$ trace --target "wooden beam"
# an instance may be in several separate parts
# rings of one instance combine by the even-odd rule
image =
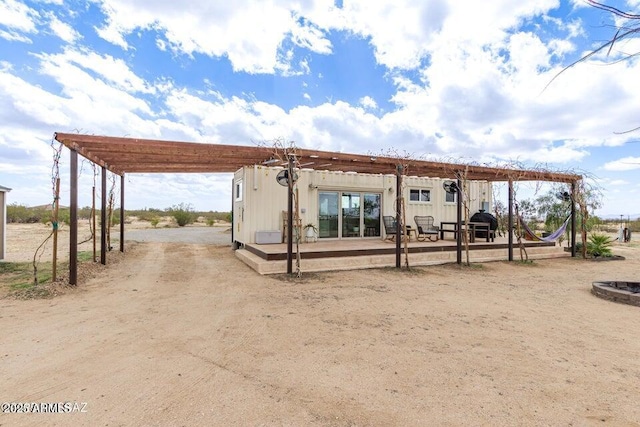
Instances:
[[[270,158],[287,159],[283,150],[269,147],[246,146],[222,144],[213,144],[87,135],[56,133],[55,138],[71,149],[74,149],[87,158],[117,174],[130,173],[173,173],[182,172],[206,173],[233,172],[241,167],[261,163]],[[395,166],[401,159],[390,157],[321,151],[300,148],[296,150],[296,159],[302,163],[313,163],[319,169],[350,171],[362,173],[370,173],[395,174]],[[477,165],[463,165],[467,171],[468,178],[472,180],[501,181],[542,181],[571,183],[581,179],[580,175],[564,173],[481,166]],[[456,179],[453,174],[456,164],[430,161],[402,159],[405,174],[437,178]]]

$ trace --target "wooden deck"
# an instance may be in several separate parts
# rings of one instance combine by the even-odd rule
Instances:
[[[300,243],[300,249],[303,271],[325,271],[395,266],[396,243],[377,239],[358,239],[324,240],[313,243]],[[238,257],[261,274],[281,273],[286,272],[287,244],[249,244],[235,252]],[[412,241],[408,243],[409,260],[412,265],[426,265],[456,262],[456,240],[448,239],[434,242],[424,242]],[[483,239],[476,239],[476,243],[470,243],[470,259],[474,262],[482,262],[508,259],[508,240],[504,237],[497,237],[494,242],[487,242]],[[553,243],[539,242],[525,242],[530,259],[569,256],[561,247]],[[514,259],[519,259],[517,244],[514,240]],[[404,254],[404,242],[401,248]],[[295,261],[295,244],[294,246],[294,263]]]

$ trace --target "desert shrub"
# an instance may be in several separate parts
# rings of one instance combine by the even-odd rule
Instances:
[[[162,211],[158,209],[148,208],[150,209],[126,211],[129,216],[135,216],[141,221],[151,221],[155,218],[159,216]]]
[[[150,222],[153,228],[156,228],[160,220],[159,217],[155,216],[151,218]]]
[[[207,218],[206,221],[207,226],[211,227],[212,226],[214,225],[215,221],[213,218]]]
[[[181,227],[194,222],[195,218],[195,214],[192,205],[184,203],[182,203],[173,206],[167,210],[170,214],[176,220],[177,224]]]
[[[37,223],[41,222],[45,223],[50,221],[50,209],[44,206],[36,207],[27,207],[23,205],[18,205],[16,202],[7,206],[7,222],[12,223]]]
[[[231,213],[229,212],[210,211],[203,215],[206,217],[204,218],[211,219],[218,221],[229,221]]]
[[[69,208],[65,208],[63,209],[59,209],[58,214],[58,221],[59,223],[63,223],[69,225],[70,223],[70,212]]]
[[[89,206],[79,208],[77,214],[79,219],[87,220],[91,219],[91,207]],[[99,214],[99,210],[96,210],[96,213]]]

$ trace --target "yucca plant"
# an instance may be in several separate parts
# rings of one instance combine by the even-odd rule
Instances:
[[[596,257],[608,257],[612,256],[611,245],[613,241],[609,236],[602,234],[594,234],[589,235],[589,240],[587,243],[587,254]]]

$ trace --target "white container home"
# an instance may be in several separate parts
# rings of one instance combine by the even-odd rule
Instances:
[[[313,224],[318,230],[317,237],[318,241],[362,239],[382,239],[386,237],[382,216],[396,216],[396,175],[366,174],[302,169],[297,171],[297,188],[301,225]],[[287,187],[279,184],[275,178],[282,168],[261,166],[249,166],[239,169],[233,176],[233,239],[236,246],[258,243],[280,243],[284,241],[287,206]],[[444,179],[409,176],[403,176],[403,189],[405,201],[407,225],[415,227],[413,216],[434,216],[436,226],[442,222],[457,220],[457,195],[446,192],[443,188]],[[485,181],[473,181],[469,183],[470,215],[481,209],[489,210],[492,203],[491,184]]]

